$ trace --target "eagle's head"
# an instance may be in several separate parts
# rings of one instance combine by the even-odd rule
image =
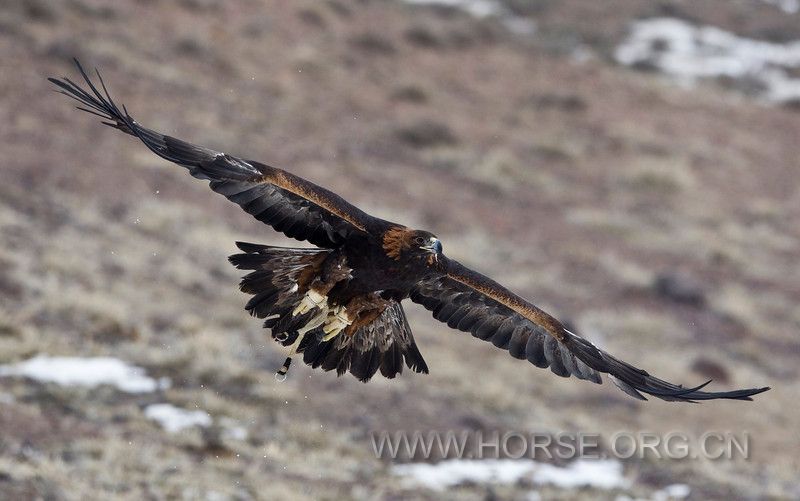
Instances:
[[[424,261],[427,265],[431,266],[437,263],[442,252],[442,245],[439,239],[434,235],[429,232],[420,230],[413,230],[410,239],[410,248],[408,252],[409,256],[414,259],[418,259]]]
[[[438,261],[442,251],[442,245],[439,239],[434,235],[427,231],[396,227],[389,230],[384,236],[383,246],[388,255],[396,260],[405,259],[417,259],[422,260],[431,266]]]

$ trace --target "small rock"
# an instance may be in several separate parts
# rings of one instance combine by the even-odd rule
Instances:
[[[422,104],[428,102],[428,96],[424,89],[415,85],[406,85],[396,89],[391,96],[393,100],[417,104]]]
[[[685,274],[673,272],[662,272],[656,276],[653,284],[653,288],[658,295],[675,302],[700,307],[704,306],[706,302],[705,294],[700,284],[693,278]]]
[[[574,94],[562,94],[546,93],[548,94],[537,95],[533,96],[532,101],[535,107],[539,109],[552,109],[567,112],[578,112],[586,110],[587,106],[586,101],[579,96]]]
[[[431,30],[423,26],[413,26],[405,31],[404,38],[410,43],[418,47],[427,48],[439,48],[443,46],[443,41]]]
[[[351,44],[365,52],[383,55],[390,55],[395,53],[396,49],[391,40],[381,35],[374,33],[364,33],[351,39]]]
[[[307,24],[319,28],[324,28],[326,25],[325,19],[319,11],[309,8],[299,10],[298,15],[301,20]]]
[[[450,128],[445,124],[431,120],[421,120],[416,123],[400,128],[397,132],[397,137],[402,141],[414,147],[421,148],[442,145],[454,144],[458,141]]]
[[[698,357],[693,361],[691,368],[693,371],[705,377],[721,383],[726,383],[730,380],[728,371],[720,364],[713,360],[703,357]]]

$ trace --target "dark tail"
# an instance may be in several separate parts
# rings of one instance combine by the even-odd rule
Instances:
[[[241,279],[240,288],[243,292],[253,295],[244,308],[253,316],[264,319],[264,327],[272,330],[272,337],[285,346],[293,345],[297,337],[297,330],[306,324],[314,312],[293,316],[292,312],[302,298],[309,284],[324,260],[331,251],[326,249],[310,249],[277,247],[240,242],[235,243],[244,253],[231,255],[228,260],[237,268],[244,270],[253,270]]]
[[[349,372],[363,382],[367,382],[379,371],[385,377],[390,379],[403,372],[404,365],[414,372],[428,374],[428,367],[415,342],[401,305],[396,303],[389,307],[373,323],[363,326],[351,335],[345,334],[326,342],[317,337],[307,335],[300,343],[300,350],[303,354],[303,361],[313,368],[320,367],[326,371],[336,370],[339,375]]]
[[[272,338],[284,346],[294,348],[275,376],[280,380],[284,379],[291,363],[292,353],[302,354],[304,362],[314,368],[320,367],[326,371],[336,370],[338,375],[349,372],[365,383],[379,370],[385,377],[392,378],[401,373],[404,365],[416,372],[428,373],[428,368],[415,343],[401,306],[396,304],[389,308],[375,321],[351,334],[342,333],[330,340],[324,341],[322,325],[310,329],[315,312],[293,315],[295,308],[305,295],[310,281],[318,275],[325,259],[333,250],[287,248],[237,242],[236,246],[244,252],[229,257],[230,262],[239,269],[252,271],[244,276],[240,284],[241,290],[253,296],[245,307],[253,316],[264,319],[264,327],[271,329]],[[305,333],[298,341],[299,332]]]

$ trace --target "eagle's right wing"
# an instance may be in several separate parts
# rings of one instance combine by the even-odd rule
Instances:
[[[138,138],[152,151],[162,158],[187,168],[194,177],[210,181],[210,188],[235,202],[259,220],[292,238],[304,240],[321,247],[338,247],[351,233],[366,232],[375,219],[328,190],[282,170],[257,162],[249,161],[170,137],[141,126],[130,116],[124,106],[121,111],[110,97],[98,72],[104,94],[99,91],[76,59],[76,63],[91,93],[67,78],[49,80],[59,87],[60,92],[75,99],[81,104],[78,108],[101,117],[106,124]]]

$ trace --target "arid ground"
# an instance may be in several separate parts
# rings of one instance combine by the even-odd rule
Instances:
[[[725,77],[682,85],[645,65],[626,67],[615,63],[614,52],[636,19],[667,16],[778,44],[800,39],[800,15],[763,1],[506,0],[502,16],[477,16],[459,9],[386,0],[129,0],[4,0],[0,6],[0,299],[0,454],[0,499],[660,499],[669,485],[688,485],[690,499],[796,499],[800,494],[800,421],[795,406],[800,399],[800,113],[796,102],[770,103]],[[695,385],[712,378],[714,389],[772,386],[752,402],[676,403],[632,400],[608,382],[601,386],[556,376],[436,322],[422,307],[405,306],[431,373],[363,383],[296,364],[283,384],[272,377],[286,355],[242,308],[248,297],[237,290],[239,274],[226,260],[237,240],[296,246],[124,134],[109,129],[52,91],[47,76],[75,76],[72,57],[101,70],[111,93],[144,125],[184,139],[286,169],[331,189],[374,215],[432,231],[443,240],[445,253],[489,275],[575,326],[577,331],[619,357],[672,381]],[[611,489],[545,484],[464,482],[440,492],[393,474],[393,459],[374,457],[371,432],[396,431],[511,430],[520,432],[679,433],[697,438],[709,430],[749,435],[749,458],[736,460],[631,458],[622,462],[626,486]],[[7,371],[36,356],[114,357],[170,384],[133,394],[109,385],[86,387],[45,382]],[[155,403],[210,415],[211,422],[169,432],[147,413]]]

